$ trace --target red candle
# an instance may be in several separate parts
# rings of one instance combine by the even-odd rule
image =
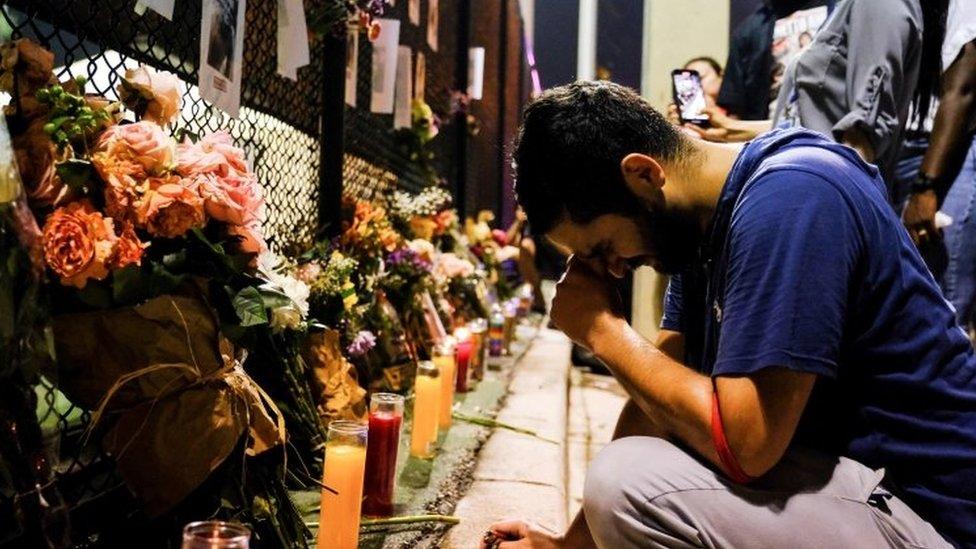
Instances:
[[[396,469],[404,401],[403,396],[389,393],[377,393],[372,396],[370,407],[365,476],[363,514],[369,516],[386,517],[393,514],[393,505]]]
[[[466,392],[469,390],[468,383],[468,370],[474,343],[469,339],[465,339],[457,344],[456,349],[456,365],[457,369],[456,374],[456,392]]]

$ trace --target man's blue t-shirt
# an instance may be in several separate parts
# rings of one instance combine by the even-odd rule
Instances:
[[[698,349],[688,349],[698,368],[714,376],[748,374],[769,367],[783,367],[819,376],[796,437],[797,442],[858,460],[871,468],[885,468],[891,489],[956,545],[976,544],[976,360],[969,340],[888,202],[884,184],[876,168],[863,162],[854,151],[807,130],[784,130],[767,134],[746,145],[726,183],[713,224],[713,243],[704,247],[701,262],[673,280],[666,298],[662,328],[688,333],[705,326]],[[689,295],[689,278],[696,277],[697,299]]]

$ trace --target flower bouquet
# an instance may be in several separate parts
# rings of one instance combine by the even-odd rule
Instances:
[[[128,71],[119,92],[139,121],[124,123],[121,107],[98,97],[83,95],[84,79],[58,83],[50,73],[50,53],[20,45],[15,59],[4,58],[0,84],[15,99],[5,111],[14,134],[13,145],[34,214],[41,223],[39,265],[48,279],[57,367],[46,373],[72,401],[95,411],[90,429],[103,434],[102,443],[150,517],[170,511],[218,470],[236,498],[222,499],[216,512],[250,522],[259,535],[299,544],[307,530],[285,494],[283,456],[252,462],[245,486],[241,486],[243,461],[231,459],[238,450],[251,457],[285,445],[287,420],[290,444],[311,461],[325,434],[315,411],[299,349],[306,311],[300,284],[276,273],[276,261],[257,258],[268,249],[261,231],[264,209],[261,185],[228,134],[219,132],[179,143],[164,129],[179,112],[179,92],[175,77],[144,68]],[[286,388],[275,387],[273,400],[261,386],[268,378],[287,379]],[[259,513],[251,510],[254,497],[279,503]]]

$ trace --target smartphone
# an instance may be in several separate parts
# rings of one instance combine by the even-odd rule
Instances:
[[[706,125],[709,119],[707,113],[705,113],[706,103],[704,92],[701,82],[700,74],[696,70],[678,69],[672,71],[673,99],[678,111],[681,122],[702,125]]]

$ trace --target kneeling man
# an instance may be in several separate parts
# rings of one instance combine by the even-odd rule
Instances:
[[[634,92],[610,83],[589,81],[549,90],[527,107],[514,155],[518,198],[534,228],[575,253],[559,286],[551,314],[556,325],[602,360],[630,394],[612,442],[592,462],[585,485],[583,511],[564,535],[550,535],[520,521],[493,525],[502,548],[561,547],[641,548],[645,547],[774,548],[973,546],[976,542],[976,359],[969,341],[887,200],[881,176],[852,150],[804,129],[773,131],[739,148],[686,139]],[[652,345],[626,323],[611,280],[642,264],[671,275],[660,339]]]

